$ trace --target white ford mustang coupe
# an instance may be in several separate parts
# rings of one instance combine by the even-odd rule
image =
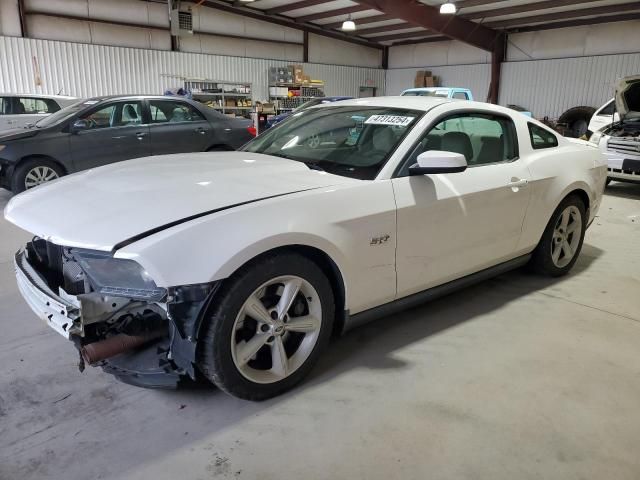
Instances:
[[[365,321],[397,311],[527,263],[537,271],[556,276],[569,272],[579,255],[586,230],[598,211],[607,175],[605,161],[595,146],[562,138],[542,124],[515,111],[487,104],[430,97],[390,97],[346,101],[305,110],[260,136],[238,152],[171,155],[137,159],[75,174],[15,196],[5,209],[5,218],[36,236],[14,256],[18,288],[35,313],[81,352],[80,364],[98,365],[127,383],[167,388],[202,375],[229,394],[246,399],[261,400],[288,390],[308,374],[334,332],[342,332]]]

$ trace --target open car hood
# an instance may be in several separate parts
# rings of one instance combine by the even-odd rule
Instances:
[[[241,152],[193,153],[148,157],[117,163],[71,175],[27,191],[14,197],[5,208],[5,216],[10,222],[35,235],[60,245],[110,251],[119,245],[187,221],[228,209],[298,192],[356,181],[352,179],[310,169],[303,163],[266,155]]]
[[[615,95],[615,99],[617,111],[619,113],[621,121],[636,119],[640,119],[640,75],[621,78],[616,84]]]

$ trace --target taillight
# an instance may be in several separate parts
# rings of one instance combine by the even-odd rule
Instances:
[[[254,126],[250,126],[246,128],[248,129],[247,130],[251,135],[255,137],[257,135],[257,131],[255,127]]]

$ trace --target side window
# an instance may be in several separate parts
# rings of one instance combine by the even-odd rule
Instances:
[[[531,144],[534,149],[542,149],[556,147],[558,146],[558,142],[557,138],[555,134],[548,130],[533,124],[529,122],[528,126],[530,135]]]
[[[186,103],[178,101],[158,100],[150,100],[151,123],[175,123],[199,121],[205,120],[201,113],[190,105]]]
[[[135,126],[142,123],[142,106],[140,102],[128,102],[116,103],[108,105],[93,111],[81,118],[88,121],[90,129],[96,129],[127,126]]]
[[[44,99],[36,98],[21,97],[16,105],[19,112],[25,114],[46,114],[55,112],[58,109],[51,109],[50,106]]]
[[[11,107],[10,98],[6,97],[0,97],[0,115],[6,115],[11,113]]]
[[[509,161],[517,158],[518,154],[517,138],[514,124],[509,118],[495,115],[476,113],[464,114],[449,116],[442,120],[428,131],[416,146],[398,173],[399,177],[408,175],[408,168],[417,162],[417,156],[426,151],[433,150],[448,151],[463,154],[470,166],[476,166]]]
[[[610,102],[603,108],[598,112],[598,115],[605,115],[610,116],[614,114],[616,110],[615,100],[613,100]]]
[[[454,92],[452,98],[457,99],[467,100],[469,99],[467,93],[465,92]]]

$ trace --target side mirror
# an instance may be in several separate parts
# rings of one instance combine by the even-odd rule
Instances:
[[[71,131],[72,133],[76,133],[80,131],[89,129],[89,122],[86,120],[82,119],[78,119],[76,120],[75,120],[71,127]]]
[[[409,175],[439,174],[444,173],[456,173],[465,171],[468,165],[465,156],[461,154],[452,152],[432,150],[421,153],[417,158],[417,163],[409,167]]]

